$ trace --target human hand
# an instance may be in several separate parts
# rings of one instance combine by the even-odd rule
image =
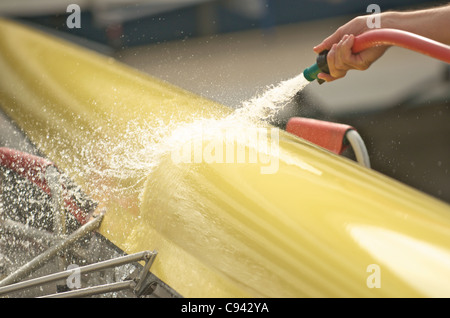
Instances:
[[[325,50],[329,50],[327,57],[327,60],[330,74],[322,73],[317,74],[319,78],[329,82],[345,76],[350,69],[364,70],[368,69],[371,64],[384,54],[388,46],[382,46],[370,48],[355,54],[352,51],[352,47],[356,36],[370,30],[367,26],[367,17],[363,16],[354,19],[339,28],[331,35],[324,40],[318,45],[314,47],[314,52],[319,53]]]

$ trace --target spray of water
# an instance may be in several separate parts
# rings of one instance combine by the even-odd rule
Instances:
[[[102,132],[114,129],[114,121],[109,122],[110,127],[99,127],[90,132],[84,131],[85,138],[91,142],[76,142],[71,146],[76,148],[79,157],[72,157],[67,146],[57,138],[49,139],[44,137],[40,142],[44,149],[52,149],[59,152],[61,156],[67,160],[65,173],[70,176],[82,177],[84,185],[84,189],[93,199],[112,200],[122,197],[127,193],[141,191],[148,176],[159,163],[161,159],[187,142],[192,136],[201,135],[203,139],[213,138],[225,130],[240,132],[241,128],[256,127],[267,127],[269,121],[273,120],[279,111],[291,101],[293,97],[309,83],[301,74],[293,78],[267,88],[263,93],[245,101],[231,113],[225,115],[221,118],[206,118],[201,115],[192,114],[192,118],[188,122],[181,124],[177,121],[163,121],[148,123],[138,120],[128,122],[126,130],[118,136],[114,137]],[[255,147],[256,141],[248,138],[245,147]],[[22,197],[27,197],[25,190]]]
[[[105,184],[101,187],[96,186],[91,188],[104,193],[109,191],[112,196],[120,195],[126,187],[137,189],[141,188],[147,177],[158,164],[159,160],[185,143],[193,136],[201,134],[203,139],[212,138],[224,130],[238,130],[243,127],[266,127],[268,122],[274,119],[280,110],[288,104],[296,94],[309,83],[301,74],[293,78],[267,88],[262,94],[245,101],[230,114],[226,115],[219,119],[197,117],[193,116],[192,120],[188,123],[182,124],[178,122],[160,122],[156,125],[142,124],[143,121],[129,122],[126,130],[119,140],[106,139],[97,141],[94,149],[82,149],[84,156],[91,156],[94,152],[108,154],[105,162],[101,168],[93,166],[76,166],[72,168],[97,177],[95,179],[133,180],[139,184],[123,182],[120,189],[106,189]],[[93,162],[91,158],[82,162]],[[248,144],[248,148],[256,146]],[[247,143],[253,143],[249,139]]]
[[[232,116],[236,118],[241,118],[254,121],[257,120],[268,121],[273,120],[280,110],[287,105],[298,92],[304,89],[309,82],[304,77],[302,73],[293,78],[281,82],[277,85],[269,87],[264,93],[249,100],[243,102],[242,106],[235,111]]]
[[[238,134],[241,127],[266,127],[268,121],[272,120],[283,107],[288,104],[298,91],[303,89],[309,82],[301,75],[270,87],[262,94],[244,102],[230,114],[226,115],[219,119],[206,118],[193,114],[189,123],[183,124],[176,122],[160,122],[148,124],[139,120],[129,122],[125,131],[115,139],[103,133],[103,130],[114,129],[114,122],[110,123],[111,127],[99,127],[89,132],[85,132],[87,140],[96,140],[86,146],[86,142],[75,142],[73,146],[79,155],[75,158],[71,157],[67,146],[61,141],[44,137],[40,144],[45,149],[55,149],[62,157],[67,159],[67,167],[66,174],[72,176],[80,176],[87,181],[84,190],[88,189],[88,196],[105,200],[116,200],[128,193],[136,199],[144,187],[147,178],[158,164],[162,158],[185,143],[194,135],[201,134],[203,138],[213,137],[227,129],[234,129]],[[49,206],[50,200],[47,194],[37,193],[35,187],[25,180],[16,179],[9,171],[0,171],[0,196],[0,212],[14,221],[41,228],[45,225],[45,220],[52,218],[52,210]],[[0,277],[4,268],[15,268],[29,259],[31,249],[37,254],[44,249],[47,243],[34,238],[30,241],[0,231],[0,249],[18,251],[13,258],[8,258],[0,253]],[[253,141],[249,139],[246,146],[253,147]]]

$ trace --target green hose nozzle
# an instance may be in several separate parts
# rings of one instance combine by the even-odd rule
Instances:
[[[321,84],[325,81],[318,78],[317,79],[317,75],[320,73],[325,73],[329,74],[329,70],[327,62],[327,58],[328,50],[325,50],[319,54],[317,58],[316,63],[311,66],[303,71],[304,78],[311,82],[312,81],[317,80],[319,84]]]
[[[306,68],[303,72],[304,78],[311,82],[317,79],[318,79],[317,76],[321,71],[316,62],[315,64],[314,64],[308,68]]]

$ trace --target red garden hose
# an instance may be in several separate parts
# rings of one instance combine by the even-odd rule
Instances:
[[[389,29],[375,29],[361,34],[355,37],[352,52],[355,54],[363,51],[369,48],[388,45],[397,46],[430,56],[431,57],[450,64],[450,46],[410,32],[394,29]],[[339,154],[342,150],[344,145],[343,142],[348,131],[354,131],[351,127],[332,123],[301,118],[291,118],[287,125],[286,130],[291,133],[310,141],[322,147]],[[327,58],[328,50],[322,52],[318,55],[316,64],[304,70],[303,75],[309,82],[317,79],[320,84],[324,81],[316,77],[321,72],[330,74],[327,62]],[[364,158],[364,161],[369,161]]]
[[[386,29],[375,29],[361,34],[355,37],[354,43],[352,49],[352,53],[358,53],[366,49],[377,46],[388,45],[398,46],[421,53],[450,64],[450,46],[410,32],[394,29],[384,28]],[[321,83],[324,82],[316,77],[320,72],[329,73],[327,61],[327,55],[328,51],[322,51],[317,58],[317,63],[304,70],[303,75],[309,81],[317,80]]]
[[[355,37],[354,43],[352,49],[352,53],[358,53],[366,49],[377,46],[386,45],[390,45],[397,46],[424,54],[450,64],[450,46],[413,33],[401,30],[384,28],[386,29],[375,29],[361,34]]]

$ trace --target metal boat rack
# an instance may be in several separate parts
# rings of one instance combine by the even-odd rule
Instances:
[[[157,255],[157,251],[144,251],[129,255],[125,254],[96,231],[100,226],[105,213],[83,193],[77,190],[52,163],[40,157],[5,148],[0,148],[0,275],[0,297],[86,297],[114,292],[114,297],[181,297],[176,292],[149,271]],[[45,217],[39,219],[40,207],[34,205],[24,212],[22,207],[29,198],[32,202],[40,201],[33,197],[38,192],[42,194]],[[78,277],[83,279],[83,286],[69,283]],[[2,257],[14,260],[7,266],[2,263]],[[26,247],[19,248],[10,242],[15,240]],[[17,200],[11,199],[16,189],[20,193]],[[30,220],[40,219],[38,224],[34,224],[26,218],[31,215]],[[85,266],[66,266],[71,263],[79,263]],[[16,269],[21,262],[25,264]]]
[[[67,280],[75,275],[82,275],[105,269],[138,262],[143,261],[145,262],[139,273],[130,275],[123,281],[94,286],[56,293],[38,297],[41,298],[54,298],[85,297],[118,291],[123,290],[130,290],[137,296],[141,296],[149,292],[148,288],[152,281],[150,269],[158,252],[145,251],[129,255],[126,255],[80,267],[77,267],[24,281],[19,281],[32,273],[84,235],[98,228],[104,215],[99,215],[88,222],[66,238],[52,246],[44,252],[40,254],[0,281],[0,296],[4,296],[16,292],[38,286],[40,286],[65,279]],[[18,224],[10,220],[2,220],[1,225],[8,231],[16,231],[20,234],[23,234],[26,226]],[[52,240],[49,236],[42,231],[35,230],[27,232],[30,235],[39,235],[48,239]]]
[[[138,277],[134,279],[129,279],[119,282],[112,283],[78,289],[37,297],[40,298],[58,298],[85,297],[118,291],[128,289],[132,290],[136,295],[141,295],[143,290],[145,280],[149,274],[149,270],[157,253],[155,252],[144,251],[139,253],[124,256],[117,258],[96,263],[52,274],[5,286],[0,288],[0,296],[25,289],[58,281],[62,279],[67,279],[76,274],[78,275],[85,274],[95,271],[143,260],[146,262]]]

